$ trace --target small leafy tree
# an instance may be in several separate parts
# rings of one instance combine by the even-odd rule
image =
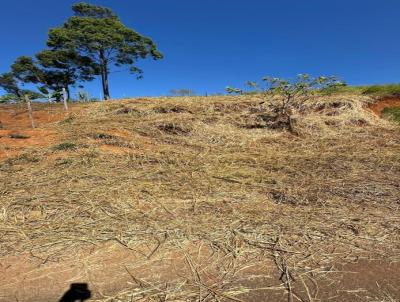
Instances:
[[[225,91],[229,94],[239,94],[239,95],[243,94],[243,90],[238,88],[235,88],[228,86],[225,89]]]
[[[112,65],[119,67],[124,65],[129,66],[129,70],[133,73],[137,73],[139,79],[142,75],[142,71],[134,65],[139,59],[143,59],[147,57],[151,57],[156,60],[162,58],[162,54],[158,51],[156,46],[152,40],[125,26],[115,14],[110,9],[85,3],[79,3],[72,6],[75,16],[69,18],[62,27],[55,28],[50,30],[47,45],[53,50],[62,50],[67,51],[72,50],[78,52],[81,56],[89,58],[97,67],[102,80],[103,94],[105,99],[110,99],[109,84],[109,74]]]
[[[44,86],[40,86],[42,87],[38,87],[38,90],[45,95],[48,102],[57,101],[59,101],[61,96],[60,92],[56,91],[50,91]]]
[[[88,92],[84,90],[79,90],[77,93],[78,101],[81,102],[89,102],[91,99],[89,92]]]
[[[290,132],[295,133],[292,117],[295,111],[300,111],[305,108],[305,104],[310,98],[314,94],[322,90],[346,85],[334,76],[330,76],[328,77],[322,76],[314,78],[307,74],[300,74],[293,80],[288,80],[279,78],[275,78],[267,76],[262,79],[263,84],[249,81],[246,84],[254,90],[264,96],[265,102],[274,115],[273,118],[276,120],[281,120]],[[228,93],[242,93],[242,90],[234,88],[226,89]]]

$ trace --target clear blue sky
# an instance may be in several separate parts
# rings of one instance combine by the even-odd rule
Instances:
[[[88,2],[110,7],[118,14],[126,25],[154,39],[165,56],[163,61],[145,61],[138,64],[145,72],[145,78],[139,81],[125,73],[112,73],[111,78],[111,95],[116,98],[127,96],[167,95],[172,88],[190,88],[200,94],[222,92],[227,85],[240,87],[246,80],[256,80],[265,75],[288,77],[301,73],[309,73],[313,75],[336,75],[351,84],[388,83],[400,83],[400,0],[336,0],[332,1],[312,0],[292,0],[280,1],[258,0],[128,0],[93,0]],[[0,72],[5,72],[16,57],[22,55],[31,55],[44,48],[48,29],[62,24],[71,14],[71,5],[79,1],[61,0],[14,0],[0,2]],[[100,80],[85,85],[95,98],[100,96]]]

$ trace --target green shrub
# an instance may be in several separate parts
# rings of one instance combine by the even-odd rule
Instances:
[[[322,90],[333,89],[346,85],[334,76],[326,77],[322,76],[314,78],[306,74],[299,74],[294,80],[288,80],[279,78],[275,78],[267,76],[262,78],[263,84],[249,81],[245,84],[251,88],[253,92],[263,95],[265,104],[270,110],[263,115],[262,119],[267,123],[269,127],[274,129],[285,128],[296,135],[293,125],[294,120],[292,118],[294,112],[303,110],[307,101],[314,94]],[[227,87],[226,91],[231,94],[245,94],[242,90],[238,88]]]

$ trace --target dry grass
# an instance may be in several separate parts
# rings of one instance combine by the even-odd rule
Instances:
[[[329,284],[335,263],[346,263],[362,257],[398,262],[400,253],[399,210],[400,151],[399,126],[382,120],[364,108],[371,98],[347,95],[322,97],[311,100],[305,111],[296,114],[297,137],[285,131],[269,129],[263,119],[265,112],[257,97],[202,97],[145,99],[93,104],[57,126],[63,142],[73,143],[76,148],[60,151],[53,148],[39,149],[25,157],[12,159],[1,163],[0,214],[1,256],[29,250],[42,257],[54,257],[76,246],[97,245],[111,240],[133,249],[145,243],[149,248],[146,259],[169,253],[179,252],[185,272],[161,282],[149,275],[144,281],[132,275],[132,287],[112,297],[105,297],[100,301],[244,301],[263,292],[275,293],[279,290],[286,290],[289,301],[316,301],[319,294],[317,284]],[[262,283],[268,262],[276,266],[278,274],[274,285]],[[202,261],[193,261],[193,252],[201,247]],[[61,159],[45,160],[58,152],[63,152]],[[30,156],[41,161],[30,161]]]

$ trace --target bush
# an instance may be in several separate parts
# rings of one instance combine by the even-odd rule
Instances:
[[[294,121],[292,117],[295,111],[303,110],[306,101],[315,93],[325,89],[333,89],[345,85],[342,81],[341,83],[335,76],[327,77],[322,76],[315,78],[311,77],[307,74],[299,74],[296,79],[291,81],[279,78],[274,78],[267,76],[262,79],[264,84],[261,85],[255,82],[246,82],[247,86],[251,87],[255,93],[259,93],[264,96],[265,102],[269,108],[272,115],[263,115],[262,117],[267,124],[272,128],[286,128],[292,133],[296,134],[294,127]],[[226,90],[229,93],[236,93],[243,94],[242,89],[227,87]]]

